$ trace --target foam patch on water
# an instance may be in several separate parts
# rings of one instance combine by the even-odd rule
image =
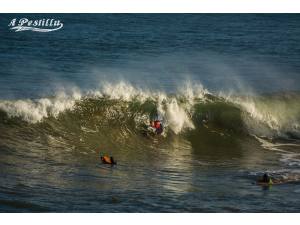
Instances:
[[[254,135],[255,138],[260,142],[262,147],[268,150],[276,151],[279,155],[280,153],[280,159],[278,160],[290,168],[293,167],[293,168],[297,167],[296,168],[300,167],[300,153],[297,152],[293,152],[284,148],[288,147],[290,148],[292,147],[296,149],[300,149],[300,145],[299,144],[287,143],[272,143],[269,141],[262,138],[258,137]]]
[[[283,154],[281,159],[279,160],[290,167],[299,167],[300,165],[300,153],[290,153],[288,154]]]

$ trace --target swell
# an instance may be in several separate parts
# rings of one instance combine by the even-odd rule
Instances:
[[[126,83],[122,82],[117,84],[105,84],[101,90],[88,91],[84,93],[77,89],[72,90],[70,94],[60,93],[52,97],[33,100],[29,99],[7,100],[0,101],[0,127],[6,131],[2,138],[14,139],[16,137],[23,139],[30,137],[46,135],[62,137],[69,140],[71,134],[78,137],[79,142],[82,135],[88,135],[92,138],[113,139],[117,138],[125,140],[131,138],[139,142],[140,137],[151,118],[158,118],[162,120],[165,128],[165,138],[173,135],[194,136],[200,133],[204,136],[209,133],[214,132],[221,136],[232,135],[255,135],[268,138],[299,139],[300,103],[300,96],[296,93],[285,93],[273,95],[257,96],[244,96],[217,94],[212,94],[200,85],[187,85],[177,93],[173,94],[138,89]]]

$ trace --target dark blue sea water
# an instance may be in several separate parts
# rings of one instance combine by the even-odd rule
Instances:
[[[300,178],[300,19],[300,14],[0,14],[0,212],[7,212],[249,212],[299,212]],[[63,23],[63,28],[54,32],[14,31],[8,26],[13,18],[27,18],[33,20],[47,18],[59,20]],[[165,125],[164,136],[144,135],[143,127],[153,115],[160,117]],[[264,187],[257,185],[255,181],[266,171],[280,184]],[[112,167],[102,164],[99,157],[102,153],[112,155],[119,161],[117,166]]]
[[[300,40],[299,18],[298,14],[158,14],[44,14],[2,14],[0,25],[1,36],[0,49],[0,66],[1,78],[0,95],[6,97],[17,98],[21,96],[35,97],[39,95],[43,95],[59,84],[65,83],[77,85],[83,88],[90,88],[103,80],[113,80],[124,79],[132,83],[149,87],[166,89],[170,91],[187,79],[197,82],[201,82],[205,87],[216,90],[232,88],[237,89],[236,78],[257,91],[299,90],[299,84]],[[13,18],[24,18],[32,19],[47,18],[61,19],[65,26],[59,31],[47,33],[29,32],[14,32],[7,26]]]

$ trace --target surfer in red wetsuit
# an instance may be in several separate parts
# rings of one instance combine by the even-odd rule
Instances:
[[[163,128],[161,122],[159,120],[155,120],[157,121],[154,121],[154,125],[156,129],[156,133],[159,134],[161,134],[163,132]]]
[[[150,124],[147,129],[150,131],[152,132],[150,133],[161,134],[163,132],[163,128],[162,124],[160,120],[150,120]]]

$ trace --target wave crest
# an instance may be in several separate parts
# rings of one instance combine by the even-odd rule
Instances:
[[[72,90],[71,94],[61,92],[50,98],[43,98],[35,100],[30,99],[10,101],[6,100],[0,101],[0,109],[6,113],[9,118],[18,117],[30,123],[44,122],[47,118],[52,117],[56,118],[68,111],[72,111],[78,119],[87,118],[96,118],[93,123],[100,124],[106,121],[111,123],[124,122],[131,124],[135,124],[136,127],[147,124],[150,118],[157,117],[162,120],[167,129],[177,134],[190,130],[198,129],[202,127],[211,127],[218,128],[224,131],[240,132],[242,130],[248,133],[263,136],[268,136],[272,137],[277,136],[300,138],[299,132],[300,110],[300,96],[296,94],[292,95],[264,96],[224,96],[224,94],[213,94],[204,88],[201,84],[195,85],[188,83],[182,86],[176,94],[170,94],[160,91],[145,90],[140,88],[136,88],[125,82],[120,82],[116,84],[105,83],[102,88],[97,90],[90,90],[84,93],[77,89]]]

